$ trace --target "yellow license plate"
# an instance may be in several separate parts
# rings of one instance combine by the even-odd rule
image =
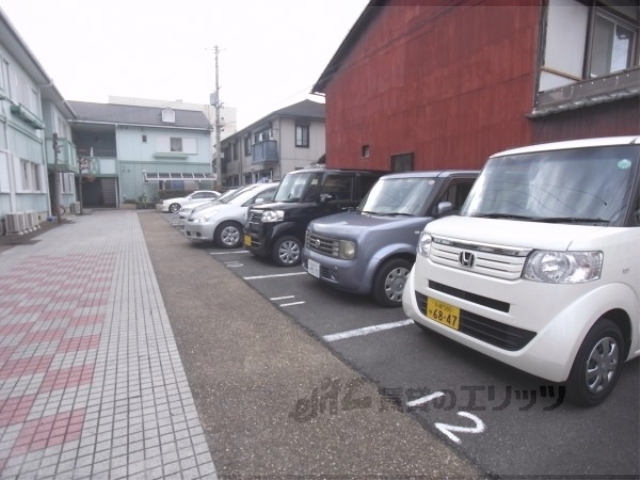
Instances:
[[[446,303],[431,298],[427,299],[426,315],[428,318],[456,330],[459,330],[460,313],[460,309]]]
[[[251,245],[251,236],[247,235],[244,235],[244,245],[247,245],[245,246],[250,247]]]

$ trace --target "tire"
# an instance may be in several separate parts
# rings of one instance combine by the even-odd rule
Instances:
[[[273,247],[272,254],[272,258],[275,263],[280,266],[294,266],[301,263],[301,258],[302,246],[300,241],[296,238],[292,236],[283,236],[276,241]]]
[[[567,398],[574,404],[585,407],[595,406],[605,400],[617,383],[624,360],[625,345],[620,328],[613,322],[603,317],[592,327],[578,351],[567,382]]]
[[[372,288],[372,295],[375,301],[381,305],[387,307],[400,307],[402,304],[402,293],[408,276],[412,267],[412,263],[406,259],[400,258],[394,258],[387,261],[379,268],[374,277]]]
[[[175,213],[179,211],[181,207],[180,204],[176,203],[174,203],[170,205],[168,209],[170,213]]]
[[[242,240],[243,229],[237,222],[227,221],[220,224],[217,228],[214,234],[214,243],[221,248],[237,248],[241,246]]]

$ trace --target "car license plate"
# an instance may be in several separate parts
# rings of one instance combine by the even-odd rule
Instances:
[[[426,316],[430,319],[459,331],[460,309],[446,303],[431,298],[427,298]]]
[[[317,262],[313,260],[309,259],[307,262],[307,272],[317,278],[321,277],[320,276],[320,264]]]
[[[248,247],[251,247],[251,236],[247,235],[244,235],[244,245]]]

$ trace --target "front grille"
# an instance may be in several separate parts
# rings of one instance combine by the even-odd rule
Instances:
[[[262,211],[256,211],[250,210],[248,216],[247,220],[246,225],[247,230],[252,231],[257,231],[260,224],[261,223]]]
[[[460,312],[460,318],[459,331],[467,335],[508,351],[516,351],[525,347],[535,336],[535,332],[529,331],[501,323],[487,318],[461,309]],[[418,306],[424,316],[426,313],[427,297],[416,291],[415,294]]]
[[[306,244],[307,248],[320,254],[337,258],[339,255],[339,241],[308,232],[306,240]]]
[[[497,246],[487,246],[444,239],[434,237],[431,247],[430,258],[434,263],[452,268],[461,269],[473,273],[485,275],[506,280],[516,280],[520,278],[526,261],[528,250]],[[463,253],[473,254],[473,260],[471,266],[462,266],[460,258]]]

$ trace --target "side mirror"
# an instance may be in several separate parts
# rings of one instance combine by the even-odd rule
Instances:
[[[452,202],[446,201],[442,201],[435,207],[434,211],[434,215],[437,216],[442,216],[454,210],[454,206],[453,206]]]
[[[333,199],[333,196],[334,195],[326,193],[328,194],[321,194],[319,198],[320,199],[320,203],[325,203]]]
[[[256,198],[256,201],[255,199],[254,205],[260,205],[265,203],[265,202],[264,198]]]

